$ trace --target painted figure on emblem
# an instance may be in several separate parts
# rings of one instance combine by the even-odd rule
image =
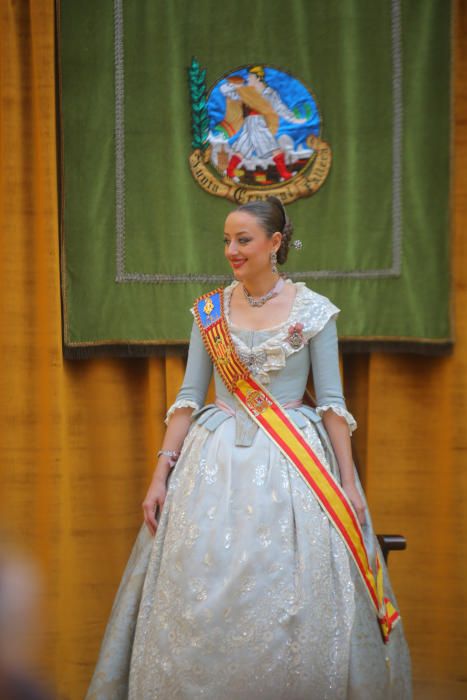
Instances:
[[[232,153],[227,166],[226,175],[233,180],[236,171],[244,159],[255,157],[263,161],[272,159],[281,178],[285,180],[292,178],[293,174],[286,167],[284,154],[280,147],[275,135],[278,129],[280,117],[291,123],[302,124],[307,123],[307,118],[297,117],[286,105],[281,99],[279,93],[266,84],[264,78],[264,70],[260,65],[249,69],[247,83],[240,77],[230,76],[229,80],[222,85],[220,89],[229,102],[240,102],[242,106],[243,118],[240,122],[239,127],[240,135],[233,145]],[[232,105],[226,104],[229,115],[234,111]],[[233,122],[238,124],[238,118]]]
[[[227,216],[224,227],[225,256],[233,271],[233,283],[195,299],[192,309],[194,317],[184,382],[167,414],[167,429],[152,480],[143,503],[144,518],[115,600],[86,700],[251,700],[409,700],[411,696],[410,660],[398,608],[352,458],[351,435],[357,424],[346,405],[340,380],[336,323],[339,309],[327,298],[279,274],[276,266],[286,262],[293,228],[279,199],[271,198],[240,206]],[[311,368],[316,397],[316,408],[302,401]],[[215,403],[204,404],[212,374],[216,391]]]
[[[217,79],[208,90],[205,71],[194,57],[189,70],[189,90],[192,112],[192,152],[189,158],[190,169],[197,184],[211,194],[237,203],[246,201],[245,195],[263,198],[273,194],[288,203],[317,192],[328,176],[332,160],[331,146],[322,137],[322,120],[317,101],[310,88],[288,71],[273,65],[245,65],[234,68]]]

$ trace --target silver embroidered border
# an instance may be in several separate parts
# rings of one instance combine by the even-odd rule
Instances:
[[[342,271],[336,270],[319,270],[287,273],[293,279],[316,278],[357,278],[362,279],[396,277],[401,274],[402,264],[402,177],[403,112],[402,91],[402,51],[401,0],[391,0],[392,84],[393,109],[392,164],[392,264],[390,268],[380,269]],[[231,282],[231,275],[223,274],[216,275],[202,274],[166,274],[130,273],[125,270],[125,124],[124,102],[125,90],[124,67],[123,6],[123,0],[114,0],[114,50],[115,72],[115,168],[116,190],[116,281],[120,283],[131,282],[154,283],[200,282],[205,283]]]

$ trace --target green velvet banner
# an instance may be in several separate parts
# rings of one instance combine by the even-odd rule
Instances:
[[[61,0],[59,11],[60,112],[62,132],[62,276],[65,351],[140,353],[163,344],[187,341],[192,321],[189,308],[194,297],[232,279],[223,254],[223,223],[234,202],[206,191],[192,173],[189,160],[194,151],[188,70],[196,56],[209,97],[223,106],[219,80],[229,74],[240,75],[247,65],[265,67],[266,81],[291,76],[309,97],[293,106],[280,121],[283,137],[309,119],[319,143],[327,145],[333,162],[316,192],[286,205],[304,249],[291,252],[284,270],[340,306],[339,335],[346,342],[382,342],[424,351],[448,346],[452,338],[450,311],[450,59],[451,4],[445,0],[292,0],[281,2],[241,0],[220,4],[211,0],[80,0]],[[271,185],[286,193],[299,190],[300,175]],[[221,138],[231,126],[221,116],[214,132]],[[231,85],[234,109],[242,92]],[[260,178],[279,177],[274,165]],[[223,178],[209,166],[214,182]],[[278,138],[281,147],[293,141]],[[248,190],[237,186],[237,196]]]

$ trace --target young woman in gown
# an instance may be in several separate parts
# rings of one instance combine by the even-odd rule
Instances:
[[[215,368],[216,404],[203,405],[214,367],[194,322],[184,383],[168,413],[168,426],[155,472],[143,504],[145,522],[139,533],[116,597],[86,700],[356,700],[405,700],[411,697],[410,662],[401,622],[394,627],[388,644],[383,643],[377,619],[355,565],[335,528],[300,473],[228,392]],[[345,405],[339,373],[336,318],[340,310],[325,297],[279,276],[275,263],[286,261],[292,230],[280,200],[273,198],[237,207],[226,219],[224,233],[225,255],[236,279],[223,290],[225,315],[236,350],[253,375],[277,399],[328,470],[340,481],[361,523],[368,551],[377,547],[368,509],[352,460],[350,434],[357,424]],[[301,403],[311,366],[318,407],[313,409]],[[383,562],[385,593],[396,604]]]

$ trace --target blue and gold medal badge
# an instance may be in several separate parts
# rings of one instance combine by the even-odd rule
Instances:
[[[298,79],[281,69],[268,65],[252,65],[239,67],[222,76],[208,91],[206,85],[206,70],[201,68],[197,60],[193,59],[188,72],[192,112],[192,151],[189,161],[193,176],[200,186],[209,193],[239,203],[276,194],[285,204],[313,194],[324,184],[330,170],[332,155],[330,145],[321,139],[322,120],[315,97]]]

